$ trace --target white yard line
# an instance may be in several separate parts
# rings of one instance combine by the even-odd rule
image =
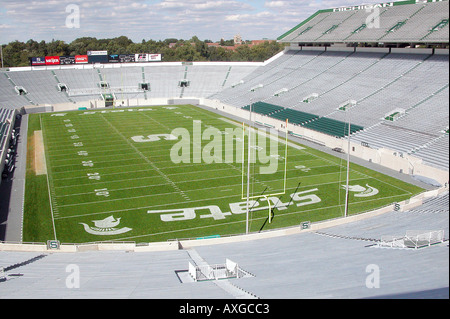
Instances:
[[[165,207],[169,204],[165,203],[156,205],[125,209],[93,213],[91,214],[75,215],[56,218],[58,219],[64,219],[102,214],[119,212],[123,212],[135,210],[149,209],[150,208]],[[87,205],[125,200],[165,195],[175,194],[175,192],[168,193],[163,193],[124,198],[120,199],[105,200],[92,202],[77,203],[75,204],[59,205],[59,207],[78,206]],[[206,200],[212,200],[230,198],[236,198],[241,196],[234,194],[226,196],[216,197],[209,199],[205,199],[191,200],[174,203],[177,204],[186,204],[198,202],[203,202]],[[330,183],[312,184],[306,187],[315,187],[325,185],[334,184],[340,182],[328,182]],[[298,187],[291,187],[286,190],[294,190]],[[398,194],[400,195],[390,196],[393,197],[403,196],[406,194]],[[186,191],[189,192],[194,192],[198,191],[198,189]],[[355,179],[355,180],[366,179],[366,178]],[[379,198],[375,200],[383,199],[384,198]],[[389,196],[385,198],[390,198]]]
[[[65,186],[55,186],[54,189],[77,187],[81,187],[87,185],[93,185],[109,183],[115,183],[145,179],[151,179],[156,177],[154,176],[149,176],[145,177],[133,178],[121,179],[117,179],[113,181],[105,181],[101,182],[77,184],[73,184]],[[241,174],[237,175],[232,175],[216,177],[200,179],[190,179],[186,181],[177,181],[177,183],[185,183],[211,180],[227,178],[233,178],[237,177],[241,178]],[[314,177],[331,174],[337,174],[340,172],[332,172],[328,173],[310,175],[289,178],[287,179],[305,178]],[[202,173],[206,172],[215,171],[213,172],[222,171],[228,171],[230,168],[223,168],[225,169],[203,170]],[[168,176],[183,175],[197,173],[199,173],[195,171],[188,173],[183,173],[165,174]],[[76,177],[61,179],[57,180],[65,180],[86,179],[86,176],[82,176]],[[122,172],[118,172],[120,173],[102,174],[102,176],[120,175],[125,173]],[[126,175],[133,173],[144,172],[149,170],[141,170],[137,171],[126,172]],[[168,183],[161,184],[155,184],[143,186],[141,187],[168,185]],[[318,166],[316,167],[309,167],[311,168],[332,167],[330,166]],[[299,169],[290,169],[288,171],[296,171]],[[282,181],[282,179],[270,180],[273,181]]]
[[[135,189],[139,189],[153,187],[158,186],[171,185],[171,183],[164,183],[162,184],[155,184],[139,186],[123,188],[115,189],[109,189],[108,187],[109,192],[130,190]],[[211,187],[208,183],[206,188],[198,188],[185,191],[190,192],[208,190],[219,189],[223,187],[230,187],[241,186],[241,183],[237,184],[224,184],[221,186],[217,186]],[[186,183],[203,181],[214,180],[225,178],[231,178],[242,177],[239,175],[233,175],[229,176],[221,177],[217,177],[202,179],[190,180],[177,183]],[[55,197],[63,197],[78,196],[83,195],[92,194],[92,192],[83,193],[59,195]],[[307,176],[307,178],[311,177],[315,177],[334,174],[338,174],[338,172],[331,172],[333,173],[328,173],[312,175]],[[284,181],[284,179],[273,179],[265,182],[269,183],[275,183]],[[110,183],[112,182],[100,182],[98,183],[91,183],[88,185],[94,185],[99,184]],[[292,177],[286,179],[298,179],[298,177]],[[355,180],[366,179],[366,177],[362,178],[356,179],[350,179]],[[87,185],[83,184],[76,187],[80,187]],[[65,187],[75,187],[71,185]],[[135,178],[130,180],[136,180]],[[121,182],[120,180],[116,182]],[[63,188],[62,186],[58,188]],[[338,183],[337,181],[334,183]]]
[[[170,128],[163,124],[150,117],[145,114],[142,114],[146,117],[150,119],[155,122],[164,127],[169,131],[170,131]],[[236,167],[233,165],[229,163],[222,163],[228,165],[231,169],[239,171],[240,175],[241,174],[243,173],[241,169],[241,168]],[[254,177],[251,177],[252,180],[257,183],[261,184],[265,187],[269,189],[271,189],[270,187],[263,182],[260,181]],[[196,144],[192,138],[190,142],[191,142],[192,146],[199,146],[197,143]],[[218,159],[216,160],[222,161],[222,158],[216,157],[214,157]]]
[[[119,159],[121,160],[116,160],[98,161],[94,162],[94,161],[92,162],[96,164],[109,163],[118,162],[122,162],[125,160],[123,159]],[[52,166],[54,167],[52,168],[57,168],[68,167],[73,166],[79,164],[77,163],[73,164],[57,165]],[[138,159],[138,157],[136,158],[131,158],[132,160],[134,159]],[[122,165],[120,166],[124,166],[126,165]],[[71,160],[73,160],[72,158]],[[80,158],[81,160],[81,157]]]
[[[151,161],[136,148],[132,143],[128,141],[128,139],[109,122],[103,115],[104,114],[100,114],[100,115],[116,132],[119,135],[138,153],[140,157],[144,159],[147,163],[151,165],[151,167],[163,177],[166,181],[170,183],[175,190],[185,199],[189,200],[189,197],[165,174]]]

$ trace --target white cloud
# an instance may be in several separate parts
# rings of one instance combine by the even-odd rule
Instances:
[[[276,8],[285,7],[285,6],[290,3],[288,3],[285,1],[269,1],[265,3],[265,6],[271,8]]]
[[[0,28],[4,31],[0,32],[0,44],[16,40],[25,41],[31,38],[37,41],[43,40],[60,39],[69,42],[79,37],[87,36],[103,38],[125,35],[135,41],[153,39],[157,40],[171,37],[188,39],[195,35],[202,39],[218,40],[223,37],[228,39],[239,33],[246,39],[276,38],[320,9],[379,2],[375,0],[294,0],[247,0],[183,0],[112,0],[43,0],[39,1],[19,0],[0,0]],[[68,14],[65,10],[70,3],[80,6],[80,29],[69,29],[64,26]]]

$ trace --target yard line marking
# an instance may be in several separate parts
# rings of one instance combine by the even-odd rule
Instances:
[[[175,190],[186,200],[190,200],[190,198],[165,174],[151,161],[136,148],[128,139],[103,116],[103,114],[100,114],[101,118],[103,118],[116,132],[118,134],[139,154],[145,161],[151,165],[153,169],[157,171],[166,181],[170,183]]]
[[[144,177],[128,179],[123,179],[111,181],[106,181],[91,183],[79,184],[75,184],[64,186],[58,186],[54,188],[60,188],[81,187],[87,185],[108,184],[125,182],[126,181],[132,181],[146,179],[153,179],[156,177],[154,176],[147,176],[149,177]],[[212,180],[217,179],[233,178],[242,177],[239,175],[232,175],[228,176],[224,176],[209,178],[198,179],[182,181],[178,181],[177,183],[186,183],[204,181]],[[169,184],[171,183],[162,183],[158,184],[153,184],[142,186],[141,187],[170,185]],[[81,178],[86,178],[85,176]],[[104,176],[106,175],[101,175]]]
[[[90,214],[77,215],[61,217],[59,219],[73,218],[74,217],[88,216],[106,213],[120,212],[124,212],[132,210],[144,209],[161,207],[165,207],[171,205],[188,204],[198,202],[203,202],[206,200],[215,200],[229,198],[238,198],[240,195],[230,195],[224,196],[211,198],[207,199],[201,198],[202,199],[192,200],[192,199],[185,201],[173,203],[174,202],[168,203],[160,204],[149,206],[125,209],[94,213]],[[161,193],[155,194],[145,195],[134,197],[127,197],[119,199],[112,199],[100,201],[79,203],[62,205],[59,205],[60,207],[77,206],[111,202],[123,200],[127,200],[141,198],[156,196],[175,194],[177,192],[170,192],[168,193]],[[336,184],[341,184],[337,181],[332,182],[306,185],[301,188],[309,187],[313,187],[325,185]],[[287,188],[287,190],[295,190],[296,186]],[[195,192],[199,190],[194,189],[193,190],[189,190],[186,192]],[[355,180],[363,180],[367,178],[360,178],[358,179],[352,179]],[[394,195],[397,196],[404,196],[405,194]],[[220,187],[209,188],[211,189],[215,189]],[[379,198],[375,200],[382,199],[383,198]]]
[[[98,164],[108,163],[117,162],[122,162],[125,160],[123,159],[119,160],[115,160],[103,161],[93,161],[93,163]],[[68,167],[80,164],[78,163],[73,163],[75,164],[58,165],[52,166],[55,168],[56,168]],[[81,160],[84,157],[80,157]],[[66,173],[65,171],[64,173]]]
[[[56,186],[53,188],[60,188],[77,187],[87,185],[91,185],[107,183],[114,183],[126,181],[144,179],[148,179],[155,178],[155,176],[147,176],[143,177],[127,179],[117,179],[113,181],[105,181],[94,183],[90,182],[81,184],[73,184],[65,186]],[[182,183],[199,181],[203,181],[217,179],[228,178],[241,177],[241,174],[237,175],[232,175],[201,179],[190,179],[187,181],[177,181],[177,183]],[[114,173],[106,174],[102,174],[102,176],[121,175],[127,175],[131,173],[146,172],[149,170],[139,170],[137,171],[131,171]],[[336,174],[340,172],[328,172],[330,173],[313,174],[315,175],[310,174],[305,176],[297,176],[289,179],[315,177],[330,174]],[[85,175],[78,177],[73,177],[69,178],[57,179],[58,181],[67,180],[82,179],[86,179]],[[203,173],[212,171],[216,172],[220,170],[230,170],[227,168],[223,169],[203,170]],[[185,172],[181,173],[165,174],[169,176],[182,175],[189,174]],[[312,167],[310,168],[332,167],[330,166],[318,166],[316,167]],[[298,171],[298,169],[291,169],[287,171]],[[198,171],[188,172],[191,173],[195,173]],[[166,185],[164,184],[157,184],[160,185]]]
[[[148,164],[142,163],[136,163],[138,164],[120,165],[104,167],[98,167],[95,169],[99,170],[103,170],[108,169],[106,170],[117,168],[121,168],[125,167],[146,165]],[[62,180],[76,178],[80,178],[78,177],[72,177],[68,178],[58,178],[53,180]],[[85,169],[81,168],[83,169],[78,169],[74,170],[74,169],[70,172],[81,172]],[[67,174],[67,172],[63,171],[61,172],[55,172],[52,174]],[[127,171],[122,171],[124,172],[110,174],[112,175],[117,174],[125,174],[129,172]],[[129,171],[131,172],[135,172],[144,171],[146,170],[141,170],[137,171]],[[148,172],[151,169],[147,169]]]
[[[272,190],[272,188],[264,183],[264,182],[259,181],[258,179],[253,176],[251,176],[252,181],[263,185],[265,187],[270,190]],[[237,167],[229,163],[222,163],[227,165],[234,170],[236,170],[241,174],[243,173],[241,167]],[[154,119],[150,117],[143,113],[142,113],[144,116],[155,122],[164,127],[169,131],[170,131],[170,128]],[[199,145],[192,140],[191,139],[191,143],[193,146],[196,145],[198,146]],[[215,157],[216,159],[223,160],[217,156]],[[244,175],[247,176],[247,175],[244,171]]]
[[[97,158],[102,160],[107,158],[110,157],[116,157],[129,155],[127,153],[123,153],[110,155],[100,155],[94,156],[96,155],[91,155],[91,153],[87,152],[89,154],[89,158],[94,160],[92,161],[96,163],[101,163],[118,161],[120,160],[113,160],[97,162],[93,161]],[[78,153],[73,153],[70,155],[66,155],[66,157],[71,156],[72,156],[71,158],[59,159],[54,159],[53,162],[59,162],[76,161],[76,160],[85,158],[88,155],[82,156],[77,154]],[[130,154],[130,156],[125,158],[128,159],[133,159],[132,156],[136,156],[136,155],[132,153],[128,153]],[[67,164],[65,165],[57,165],[53,167],[58,167],[69,166],[71,164]],[[78,158],[73,156],[77,156],[78,155],[79,156]],[[76,165],[77,163],[73,164],[72,165]]]
[[[60,217],[56,219],[67,219],[99,215],[105,214],[122,213],[135,211],[140,210],[145,210],[157,208],[162,207],[167,207],[168,205],[166,202],[165,204],[161,204],[149,206],[145,206],[132,208],[128,208],[116,210],[104,211],[87,214],[75,215]],[[408,194],[399,194],[396,195],[365,200],[365,202],[372,201],[382,200],[390,198],[395,198],[407,195]],[[220,200],[228,198],[235,198],[240,196],[238,195],[228,195],[226,196],[221,196],[215,197],[210,200]],[[181,202],[177,202],[176,205],[193,203],[200,202],[204,202],[206,199],[199,199],[197,200],[193,200]],[[317,184],[307,185],[310,187],[339,183],[337,182],[331,182],[329,183]],[[333,208],[342,206],[343,204],[338,205],[329,206],[318,208],[313,210]],[[349,205],[361,204],[363,202],[353,202]],[[298,211],[289,214],[308,212],[306,211]],[[292,187],[286,189],[288,190],[294,190],[298,187]],[[84,205],[82,203],[78,205]],[[267,216],[263,217],[267,219]],[[162,195],[160,194],[154,194],[157,195]],[[108,202],[107,200],[103,202]],[[77,204],[71,205],[73,206]]]
[[[58,205],[61,207],[69,207],[76,206],[89,205],[101,203],[106,203],[111,202],[128,200],[141,198],[157,196],[175,194],[179,194],[178,190],[173,192],[165,193],[161,193],[145,195],[140,196],[128,197],[121,198],[111,199],[101,201],[97,201],[78,203],[72,204]],[[186,198],[184,198],[189,201],[191,200]],[[88,215],[90,214],[85,214]]]
[[[85,148],[89,150],[91,149],[100,150],[104,148],[109,149],[110,149],[113,144],[116,147],[120,145],[121,146],[126,146],[125,143],[122,142],[105,144],[104,142],[102,143],[97,143],[90,141],[89,140],[89,144],[82,146]],[[53,147],[59,151],[73,150],[73,146],[72,144],[66,147],[63,146]],[[112,140],[107,140],[110,141]],[[119,144],[122,143],[124,144]],[[63,154],[66,155],[68,154]]]
[[[73,156],[74,154],[73,146],[71,148],[71,152],[69,153],[65,153],[53,154],[49,157],[53,158],[62,157]],[[94,148],[96,150],[94,151],[87,149],[87,147],[83,146],[83,150],[87,151],[90,155],[95,156],[97,156],[94,154],[104,154],[104,151],[99,150],[99,148],[98,147]],[[115,147],[114,150],[114,152],[122,154],[128,154],[126,153],[121,152],[127,149],[122,149]],[[117,154],[114,154],[110,155],[101,155],[106,157],[109,156],[117,156]],[[60,161],[60,159],[55,159],[55,161]],[[106,146],[110,149],[111,146]]]
[[[84,184],[64,186],[57,187],[55,188],[60,188],[81,187],[87,185],[108,184],[130,180],[154,178],[155,177],[143,177],[145,178],[140,178],[121,180],[111,181],[107,181],[95,183]],[[229,178],[240,178],[242,175],[229,175],[231,176],[216,177],[201,179],[178,181],[179,184],[186,183],[214,180]],[[109,189],[110,192],[115,191],[119,191],[142,188],[158,186],[170,185],[170,183],[163,183],[161,184],[154,184],[138,186],[125,188],[115,189]],[[221,186],[213,186],[209,185],[205,188],[197,188],[192,190],[188,190],[185,192],[191,192],[199,190],[220,188],[221,187],[234,186],[238,186],[242,184],[224,184]],[[301,178],[309,178],[322,176],[336,174],[340,172],[333,172],[329,173],[318,174],[305,176]],[[58,197],[78,196],[81,195],[90,194],[93,192],[86,192],[88,193],[68,194],[55,196]],[[274,179],[266,182],[270,183],[275,183],[283,181],[285,179]],[[300,177],[291,177],[287,180],[295,180]],[[357,179],[350,179],[353,180],[368,179],[365,177]],[[339,183],[341,181],[335,181],[335,183]]]

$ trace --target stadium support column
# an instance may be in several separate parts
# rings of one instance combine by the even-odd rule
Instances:
[[[0,43],[0,54],[1,64],[1,68],[5,67],[4,66],[3,57],[2,45]]]

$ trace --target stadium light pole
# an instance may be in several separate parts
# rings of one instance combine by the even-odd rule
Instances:
[[[3,45],[1,43],[0,46],[0,51],[1,65],[2,70],[4,66],[3,56],[3,52],[2,49]]]
[[[349,194],[349,187],[350,159],[350,137],[351,131],[350,126],[351,128],[349,111],[347,108],[346,113],[347,117],[348,115],[348,138],[347,157],[347,170],[346,185],[346,189],[345,204],[344,217],[348,217]]]
[[[248,141],[248,157],[247,178],[247,189],[246,218],[246,234],[250,233],[249,232],[249,222],[250,198],[250,194],[249,196],[250,190],[250,168],[251,163],[250,159],[251,155],[251,150],[250,146],[251,140],[251,128],[252,112],[253,98],[251,98],[251,101],[249,111],[249,120]]]
[[[249,222],[250,200],[250,180],[251,158],[251,140],[252,118],[252,110],[254,99],[253,95],[250,100],[249,117],[249,123],[248,144],[248,157],[247,178],[247,197],[246,218],[246,234],[250,233],[249,232]],[[259,89],[263,88],[264,86],[263,84],[259,84],[251,89],[250,92],[254,92]]]

